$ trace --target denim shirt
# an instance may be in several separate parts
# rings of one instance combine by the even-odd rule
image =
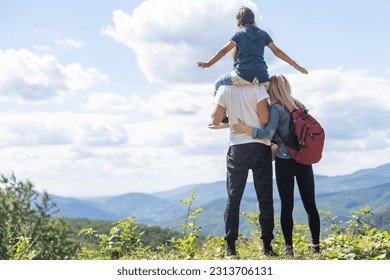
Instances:
[[[291,157],[286,146],[282,140],[281,137],[286,140],[287,140],[289,133],[289,125],[291,116],[289,112],[285,108],[279,104],[274,104],[270,105],[269,114],[269,118],[268,122],[264,128],[252,128],[252,138],[265,138],[273,141],[272,142],[276,143],[279,147],[276,153],[276,157],[284,159],[291,159]],[[278,133],[275,132],[278,131]]]

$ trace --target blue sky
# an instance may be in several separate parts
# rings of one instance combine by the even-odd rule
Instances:
[[[279,47],[309,71],[309,75],[302,75],[267,51],[266,56],[270,74],[284,73],[291,82],[294,96],[301,100],[325,127],[327,139],[323,159],[313,167],[317,175],[336,175],[347,174],[363,168],[371,168],[389,162],[390,70],[389,2],[376,0],[368,2],[346,1],[271,1],[207,0],[86,1],[0,1],[0,136],[0,172],[6,174],[14,172],[18,179],[30,179],[38,189],[65,196],[93,196],[134,192],[155,192],[190,184],[225,180],[225,157],[228,141],[228,130],[215,131],[207,129],[212,108],[212,96],[213,82],[218,76],[231,69],[232,63],[229,54],[211,69],[198,69],[195,62],[207,59],[230,38],[236,29],[234,17],[239,6],[246,5],[255,10],[257,25],[268,32]]]

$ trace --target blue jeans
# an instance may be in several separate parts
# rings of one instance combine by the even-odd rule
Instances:
[[[269,78],[267,73],[266,72],[261,75],[259,80],[255,75],[251,82],[239,76],[235,71],[231,71],[231,72],[225,74],[218,78],[215,83],[215,92],[217,92],[219,87],[222,85],[241,85],[260,84],[264,84],[268,89],[268,82]]]
[[[260,213],[258,217],[261,229],[261,238],[265,241],[270,242],[274,237],[273,233],[274,227],[274,214],[273,199],[272,176],[272,162],[271,147],[260,143],[247,143],[249,144],[231,145],[227,153],[227,178],[226,185],[228,197],[224,214],[225,228],[225,240],[235,241],[238,237],[239,225],[240,205],[246,184],[249,170],[251,169],[253,174],[254,185],[259,206]]]

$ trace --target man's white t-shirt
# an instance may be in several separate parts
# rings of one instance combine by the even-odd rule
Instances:
[[[256,139],[251,136],[244,134],[234,133],[233,128],[234,123],[238,123],[238,119],[242,120],[247,125],[253,127],[262,127],[260,123],[258,115],[257,104],[264,99],[268,98],[268,94],[264,86],[254,85],[242,85],[238,86],[230,85],[221,85],[219,88],[215,97],[215,103],[225,108],[226,111],[229,118],[230,132],[229,146],[233,145],[258,142],[267,145],[272,145],[269,139]]]

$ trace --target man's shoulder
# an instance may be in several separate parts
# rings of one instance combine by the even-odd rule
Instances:
[[[220,86],[216,95],[221,97],[223,96],[239,100],[242,100],[242,97],[248,98],[252,99],[253,97],[258,102],[265,99],[269,97],[267,92],[264,87],[259,87],[259,85],[253,84],[249,85],[226,85]]]
[[[260,91],[260,87],[259,86],[255,84],[250,84],[252,85],[221,85],[218,90],[219,91],[221,91],[221,93],[236,92],[252,92],[256,93]]]

